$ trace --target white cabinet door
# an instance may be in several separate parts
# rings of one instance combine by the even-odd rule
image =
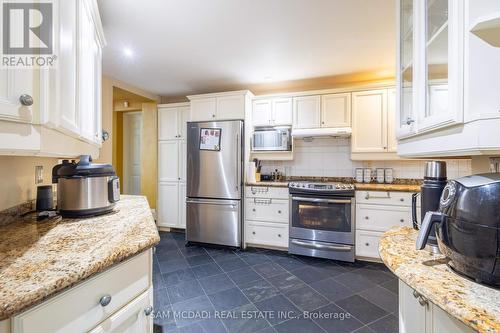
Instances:
[[[207,98],[197,99],[192,100],[190,104],[190,119],[193,121],[206,121],[215,120],[216,116],[216,97]]]
[[[320,127],[320,96],[304,96],[302,97],[296,97],[293,99],[294,121],[294,128],[316,128]]]
[[[334,127],[351,127],[351,93],[343,93],[341,94],[337,94],[321,95],[321,127],[331,128]]]
[[[179,154],[178,159],[179,163],[178,180],[184,182],[186,182],[187,178],[186,173],[187,175],[187,142],[185,141],[180,141],[179,144]]]
[[[252,104],[252,126],[270,126],[272,121],[272,100],[266,100],[254,100]]]
[[[351,149],[352,152],[363,152],[368,153],[387,152],[387,90],[383,89],[381,90],[376,90],[357,92],[352,93],[352,114],[353,120],[352,125],[353,131],[351,141],[352,146]]]
[[[178,138],[179,134],[179,129],[178,131],[179,123],[178,117],[179,113],[177,108],[158,108],[158,140],[174,140]]]
[[[88,1],[81,1],[79,15],[79,29],[78,72],[77,90],[78,110],[80,121],[80,132],[81,136],[96,143],[100,143],[100,135],[99,131],[101,112],[100,113],[101,103],[100,97],[101,91],[101,49],[93,19],[92,10]]]
[[[292,98],[277,98],[272,100],[272,121],[273,125],[277,126],[292,125],[293,121],[293,109]]]
[[[430,319],[428,315],[427,307],[420,305],[418,299],[413,294],[414,290],[404,283],[399,280],[399,333],[421,333],[430,332],[427,328],[427,323]]]
[[[245,119],[245,95],[235,95],[233,96],[224,96],[216,98],[216,105],[217,103],[216,110],[217,110],[216,115],[216,120],[226,120]]]
[[[396,89],[388,89],[387,98],[387,128],[388,152],[397,152],[397,145],[396,128],[395,124],[396,124]]]
[[[179,181],[179,164],[178,160],[179,150],[179,141],[160,141],[158,144],[158,179],[160,182],[169,181]]]
[[[472,333],[476,331],[469,327],[465,325],[461,322],[455,318],[454,318],[440,308],[434,304],[430,303],[430,310],[432,314],[431,333],[451,332],[458,333]]]
[[[0,118],[2,119],[14,121],[31,122],[33,119],[33,112],[35,112],[34,106],[36,107],[39,102],[35,100],[33,106],[23,106],[20,101],[20,96],[26,94],[35,98],[34,93],[34,72],[27,69],[0,69]]]
[[[179,183],[179,198],[178,196],[179,204],[179,222],[178,227],[181,228],[185,228],[186,226],[186,184],[184,183]]]
[[[145,310],[153,306],[152,292],[152,288],[145,292],[121,309],[100,324],[89,332],[90,333],[149,333],[152,331],[153,317],[145,315]]]
[[[178,110],[178,124],[179,122],[178,129],[179,139],[186,140],[187,123],[190,119],[189,118],[190,114],[190,110],[188,106],[184,107],[179,107]]]
[[[158,219],[157,224],[160,226],[177,226],[179,223],[179,182],[160,182],[158,185],[158,203],[157,201]]]

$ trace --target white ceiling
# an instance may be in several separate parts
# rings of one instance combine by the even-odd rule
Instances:
[[[103,69],[104,73],[153,93],[166,96],[174,96],[213,91],[232,86],[237,87],[254,84],[301,79],[377,70],[388,70],[393,74],[395,65],[395,0],[140,0],[98,0],[107,43],[104,53]]]

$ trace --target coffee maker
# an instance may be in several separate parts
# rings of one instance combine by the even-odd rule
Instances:
[[[446,162],[442,161],[428,161],[425,165],[424,179],[422,184],[420,193],[413,194],[412,199],[412,217],[414,229],[418,230],[427,212],[433,212],[439,209],[441,195],[447,183]],[[440,253],[437,242],[435,228],[434,225],[430,231],[427,243],[427,249],[431,252],[436,253]],[[419,195],[421,199],[421,214],[420,219],[417,219],[417,199]]]

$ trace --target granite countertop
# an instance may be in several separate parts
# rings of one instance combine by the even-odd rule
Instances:
[[[354,183],[356,190],[375,191],[387,191],[410,192],[420,192],[420,185],[414,181],[406,183],[380,184],[378,183]],[[246,186],[258,186],[281,187],[288,187],[288,183],[295,180],[291,180],[289,181],[283,181],[275,182],[271,181],[251,182],[246,182]],[[339,180],[322,180],[327,181],[348,183],[352,183],[352,180],[347,182],[344,178]]]
[[[476,283],[453,272],[446,264],[448,260],[444,255],[434,255],[425,250],[419,251],[415,250],[415,245],[418,232],[409,227],[396,227],[384,233],[380,240],[379,250],[382,260],[395,275],[404,282],[442,309],[468,326],[480,332],[500,332],[500,290]]]
[[[123,195],[115,208],[114,213],[85,219],[63,219],[59,217],[37,222],[32,219],[25,218],[0,227],[0,320],[8,318],[34,305],[79,282],[155,245],[160,239],[150,208],[145,197]]]

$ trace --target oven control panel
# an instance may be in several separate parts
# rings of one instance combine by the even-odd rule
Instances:
[[[290,189],[291,188],[300,189],[304,189],[321,192],[322,191],[326,191],[347,190],[354,190],[354,185],[352,184],[330,183],[319,183],[297,182],[293,182],[289,184]]]

